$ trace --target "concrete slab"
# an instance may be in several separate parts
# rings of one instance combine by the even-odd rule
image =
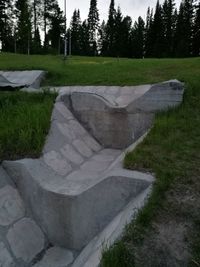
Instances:
[[[22,201],[17,191],[12,187],[8,185],[0,189],[0,226],[8,226],[10,225],[21,218],[25,215],[25,209]]]
[[[3,267],[14,267],[15,265],[14,261],[8,250],[7,250],[5,246],[1,241],[0,243],[0,266]]]
[[[8,241],[12,250],[14,254],[17,259],[21,259],[25,262],[28,263],[32,261],[36,256],[36,255],[44,249],[44,236],[40,229],[35,223],[35,222],[28,218],[23,218],[23,219],[14,224],[9,230],[7,236]]]
[[[73,262],[74,258],[72,252],[68,250],[58,247],[52,247],[46,252],[42,260],[33,266],[34,267],[67,267]]]
[[[45,72],[40,70],[34,70],[30,71],[0,71],[0,87],[5,87],[6,82],[8,83],[8,87],[14,87],[12,88],[19,87],[29,87],[38,89],[42,80],[45,76]]]

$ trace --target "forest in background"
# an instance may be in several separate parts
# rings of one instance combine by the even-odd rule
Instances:
[[[124,16],[121,11],[120,6],[116,7],[114,0],[111,0],[108,12],[108,20],[100,22],[97,0],[90,0],[90,6],[87,19],[82,22],[79,8],[74,11],[69,27],[66,31],[65,24],[65,17],[56,0],[0,0],[0,35],[1,51],[8,52],[28,54],[64,54],[64,40],[66,32],[68,43],[68,53],[73,55],[94,56],[124,57],[133,58],[153,57],[157,58],[170,57],[183,57],[200,56],[200,0],[183,0],[177,9],[174,0],[164,0],[163,5],[158,1],[155,8],[148,8],[145,22],[141,16],[135,21],[129,16]]]

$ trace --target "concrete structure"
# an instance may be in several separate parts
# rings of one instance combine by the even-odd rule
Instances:
[[[150,191],[154,179],[152,175],[123,169],[122,163],[126,151],[131,150],[145,137],[145,133],[151,126],[155,112],[177,105],[182,101],[183,91],[183,85],[177,81],[171,81],[163,84],[134,87],[65,87],[56,89],[59,93],[53,110],[51,128],[45,144],[41,158],[37,159],[25,159],[12,162],[7,161],[3,162],[3,166],[17,186],[23,200],[17,200],[16,194],[12,193],[16,208],[10,211],[9,216],[0,215],[0,222],[5,225],[14,222],[7,234],[7,239],[13,254],[27,264],[34,260],[43,248],[44,256],[35,262],[36,267],[42,267],[46,265],[56,267],[55,262],[59,257],[61,267],[64,259],[67,266],[73,262],[73,267],[80,267],[87,266],[94,267],[98,266],[103,240],[111,244],[121,233],[125,225],[143,204]],[[26,242],[26,238],[21,229],[28,229],[29,226],[33,231],[27,234],[28,239],[33,241],[33,245]],[[29,218],[24,218],[23,201],[28,209]],[[22,245],[16,247],[16,238],[24,241]],[[48,249],[48,242],[54,245],[53,249]],[[32,248],[23,254],[24,247]],[[3,242],[2,249],[9,251]],[[58,247],[65,247],[64,252]],[[5,187],[6,192],[12,190]],[[2,194],[4,200],[6,193]],[[8,254],[7,261],[11,259]],[[17,223],[21,217],[21,223]],[[33,235],[37,236],[35,241]],[[46,235],[48,240],[44,241]]]
[[[2,90],[2,88],[9,89],[23,88],[25,87],[34,89],[38,89],[40,86],[41,82],[44,78],[45,76],[45,72],[43,71],[38,70],[34,70],[32,71],[0,71],[0,90]]]

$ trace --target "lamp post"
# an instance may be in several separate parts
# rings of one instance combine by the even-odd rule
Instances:
[[[64,0],[64,4],[65,16],[65,30],[64,45],[64,59],[68,58],[67,57],[67,22],[66,7],[66,0]]]

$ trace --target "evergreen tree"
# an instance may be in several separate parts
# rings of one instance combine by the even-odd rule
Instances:
[[[13,13],[12,4],[13,4],[11,0],[0,0],[0,39],[2,51],[7,51],[12,52],[14,51],[13,40],[12,29],[13,31]]]
[[[89,26],[87,20],[84,20],[81,26],[80,33],[80,55],[88,56],[91,55],[90,39]]]
[[[41,52],[41,41],[39,27],[41,25],[42,13],[42,0],[32,0],[32,11],[33,29],[33,33],[32,48],[32,52],[37,54]]]
[[[123,18],[120,7],[118,7],[115,16],[115,25],[113,35],[114,33],[113,39],[113,43],[112,56],[114,56],[119,57],[121,55],[121,51],[122,35],[122,24]]]
[[[33,54],[40,54],[42,49],[41,40],[39,28],[37,26],[36,31],[34,34],[34,36],[32,44],[32,48],[31,50]]]
[[[98,34],[99,35],[98,42],[98,46],[100,53],[100,55],[104,55],[103,56],[107,55],[107,45],[106,30],[106,24],[104,20],[103,20],[102,24],[100,26]]]
[[[184,0],[180,5],[179,13],[177,19],[176,31],[175,36],[175,43],[174,48],[175,52],[175,56],[180,57],[187,57],[191,55],[192,49],[192,37],[193,17],[193,1],[191,0]]]
[[[152,30],[153,26],[153,10],[150,10],[150,7],[148,7],[147,14],[146,24],[145,31],[145,48],[144,53],[146,57],[150,57],[153,53],[153,44],[154,42]]]
[[[55,8],[59,5],[58,4],[57,0],[42,0],[42,11],[43,23],[44,41],[44,52],[48,52],[49,44],[50,40],[49,39],[49,32],[50,26],[52,23],[52,17],[56,11],[55,12]]]
[[[152,52],[151,56],[154,57],[163,57],[165,52],[164,53],[165,48],[164,29],[163,19],[162,14],[162,8],[158,0],[156,6],[153,22],[152,27],[152,33],[151,31],[153,43]]]
[[[165,53],[164,53],[166,57],[169,57],[173,55],[173,42],[175,27],[175,18],[176,20],[175,11],[174,9],[175,5],[174,0],[165,0],[163,6],[163,19],[164,29],[165,47]]]
[[[90,3],[90,7],[88,16],[88,20],[89,36],[90,45],[91,51],[91,55],[96,55],[97,53],[97,34],[99,26],[99,13],[97,7],[97,0],[91,0]]]
[[[121,50],[120,52],[120,56],[125,57],[131,57],[131,35],[132,21],[131,17],[127,16],[123,18],[122,22],[121,31],[120,36],[121,34],[120,41]]]
[[[136,58],[143,58],[144,54],[145,40],[145,24],[144,20],[140,17],[139,17],[137,22],[135,22],[132,31],[132,56]]]
[[[196,56],[200,56],[200,3],[199,3],[196,8],[194,24],[194,28],[193,45],[193,55]]]
[[[17,0],[15,5],[16,9],[17,27],[17,43],[18,51],[22,53],[30,53],[30,49],[31,39],[32,38],[31,34],[31,22],[30,11],[27,0]]]
[[[54,53],[60,53],[61,41],[61,35],[62,37],[65,31],[65,19],[61,10],[58,4],[57,3],[53,3],[55,4],[52,7],[52,11],[53,11],[49,16],[50,24],[50,28],[48,34],[49,39],[51,46],[52,50],[53,48]]]
[[[80,45],[81,23],[80,12],[79,10],[75,10],[73,14],[70,27],[71,31],[71,51],[73,55],[79,55],[80,53]]]
[[[116,10],[115,9],[115,4],[114,0],[111,0],[110,6],[109,9],[108,21],[106,27],[106,40],[104,42],[104,55],[114,56],[113,55],[115,54],[113,50],[114,41],[115,23]]]

